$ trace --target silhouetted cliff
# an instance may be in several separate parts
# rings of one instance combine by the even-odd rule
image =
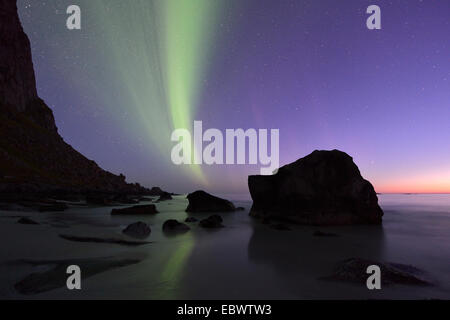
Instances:
[[[29,40],[22,27],[17,12],[16,0],[0,0],[0,144],[0,192],[50,192],[54,190],[62,190],[86,192],[92,191],[122,193],[147,193],[148,190],[137,184],[127,184],[123,175],[117,176],[100,168],[94,161],[89,160],[66,143],[58,133],[52,111],[37,95],[36,85]]]

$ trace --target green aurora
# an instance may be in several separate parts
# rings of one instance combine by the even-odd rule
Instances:
[[[91,2],[92,10],[100,14],[101,27],[106,41],[105,57],[115,69],[113,76],[118,80],[126,91],[127,97],[122,97],[126,102],[128,111],[134,112],[144,126],[148,136],[162,153],[170,154],[167,143],[174,129],[185,128],[192,130],[193,123],[201,93],[203,79],[206,73],[205,62],[212,57],[211,47],[221,5],[220,1],[202,0],[136,0],[128,2],[113,2],[113,11],[110,0]],[[199,165],[189,165],[189,171],[202,185],[207,183]]]

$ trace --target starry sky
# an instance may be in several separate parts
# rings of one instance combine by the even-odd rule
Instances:
[[[280,166],[289,163],[317,149],[339,149],[351,155],[364,177],[373,183],[377,192],[450,192],[450,1],[388,0],[152,0],[71,0],[45,1],[17,0],[23,28],[30,38],[39,94],[53,110],[60,133],[69,144],[110,172],[126,174],[128,182],[138,182],[147,186],[160,186],[172,192],[189,192],[199,188],[218,193],[247,193],[247,175],[259,173],[261,165],[205,165],[175,166],[169,157],[173,145],[169,138],[174,128],[191,127],[194,120],[202,120],[204,128],[280,129]],[[381,6],[382,30],[367,30],[367,7],[373,4]],[[66,8],[74,3],[81,7],[81,30],[68,30]]]

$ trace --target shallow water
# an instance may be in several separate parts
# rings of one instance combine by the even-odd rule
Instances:
[[[0,231],[2,235],[0,259],[0,297],[42,299],[48,298],[195,299],[424,299],[450,299],[450,195],[379,195],[380,203],[385,212],[382,226],[313,227],[297,226],[291,231],[276,231],[247,216],[252,202],[234,194],[230,198],[236,205],[245,207],[246,211],[223,214],[225,228],[217,230],[205,230],[192,223],[190,231],[182,235],[166,236],[161,229],[162,223],[171,217],[182,221],[189,215],[184,212],[188,201],[181,195],[173,200],[156,204],[160,213],[152,216],[110,216],[110,208],[71,208],[63,213],[46,213],[0,212]],[[139,263],[106,271],[82,280],[82,290],[72,291],[61,288],[25,297],[17,293],[13,285],[30,273],[39,271],[36,267],[18,264],[13,266],[9,263],[22,259],[95,259],[101,257],[111,257],[140,259]],[[434,283],[434,287],[389,286],[376,291],[369,291],[364,285],[325,281],[319,278],[330,274],[336,262],[351,257],[358,257],[413,265],[426,271],[426,277]],[[127,224],[142,220],[151,226],[150,244],[137,247],[129,247],[113,244],[72,242],[59,238],[58,234],[125,237],[120,232]],[[13,215],[30,216],[42,225],[34,226],[16,224]],[[313,232],[318,229],[339,234],[336,238],[314,237]],[[199,219],[208,214],[193,214]]]

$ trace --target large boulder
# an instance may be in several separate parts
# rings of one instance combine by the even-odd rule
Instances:
[[[235,211],[236,209],[233,203],[229,201],[212,195],[200,190],[189,194],[186,198],[189,200],[189,204],[185,212],[222,212]]]
[[[134,215],[151,214],[159,213],[156,209],[155,205],[151,204],[149,205],[141,205],[124,208],[118,209],[112,209],[111,214],[112,215]]]
[[[331,151],[315,151],[307,156],[280,168],[276,174],[269,176],[249,176],[248,181],[249,188],[253,203],[250,213],[251,216],[267,219],[277,219],[301,224],[322,225],[380,224],[382,220],[383,212],[379,205],[377,196],[371,183],[363,179],[358,168],[348,154],[337,150]]]

